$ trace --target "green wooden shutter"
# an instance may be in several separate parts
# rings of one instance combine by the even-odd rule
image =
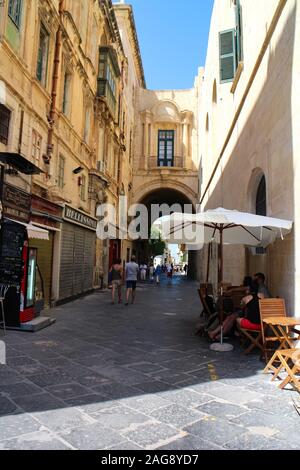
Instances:
[[[243,60],[243,45],[242,26],[242,12],[240,2],[240,0],[236,0],[236,44],[237,62],[239,62]]]
[[[236,48],[235,29],[220,32],[219,36],[220,52],[220,79],[221,83],[232,81],[234,77],[236,70],[237,65],[236,64]]]

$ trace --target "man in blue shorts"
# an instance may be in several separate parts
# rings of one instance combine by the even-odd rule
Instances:
[[[135,299],[136,287],[137,279],[139,271],[139,267],[137,263],[136,264],[136,259],[134,255],[133,255],[130,262],[126,264],[125,268],[126,278],[126,301],[125,305],[128,306],[130,296],[131,294],[132,304],[133,304]]]

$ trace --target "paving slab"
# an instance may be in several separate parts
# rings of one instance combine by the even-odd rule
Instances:
[[[192,434],[206,439],[216,445],[223,446],[227,442],[243,433],[246,429],[221,418],[209,416],[191,425],[185,427],[184,430],[190,434]]]
[[[184,435],[184,433],[180,433],[175,429],[167,425],[159,423],[150,423],[140,426],[135,430],[122,433],[125,437],[132,441],[144,449],[156,449],[165,445],[169,442]]]
[[[0,450],[16,450],[14,449],[23,450],[69,450],[73,448],[67,444],[62,440],[52,434],[46,430],[42,430],[32,433],[24,434],[16,438],[0,441]]]
[[[199,301],[196,284],[177,277],[168,285],[163,281],[159,289],[146,283],[137,289],[137,303],[129,308],[110,305],[110,292],[96,293],[54,309],[49,313],[57,318],[57,322],[47,329],[31,334],[9,331],[6,337],[8,364],[0,368],[0,449],[58,449],[71,448],[136,450],[141,449],[185,450],[254,449],[289,449],[300,448],[300,418],[292,404],[293,392],[281,391],[270,380],[270,376],[262,374],[263,365],[257,355],[243,356],[237,341],[233,340],[234,350],[226,355],[210,351],[207,340],[193,335],[199,314]],[[183,300],[170,304],[170,298]]]
[[[100,422],[96,422],[91,424],[86,424],[80,427],[66,431],[60,433],[60,436],[67,442],[72,445],[75,449],[86,450],[101,450],[110,447],[114,446],[118,447],[118,444],[123,442],[124,438],[113,430],[105,428],[103,426]]]

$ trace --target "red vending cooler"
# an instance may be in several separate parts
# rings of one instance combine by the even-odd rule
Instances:
[[[37,249],[28,247],[28,242],[26,241],[24,245],[23,251],[24,273],[23,278],[21,283],[20,304],[20,319],[21,323],[24,323],[33,320],[35,316],[34,312],[35,296],[36,273],[37,263]]]
[[[25,226],[9,219],[3,219],[1,224],[0,239],[0,286],[3,292],[5,291],[4,309],[6,322],[7,327],[21,327],[21,324],[30,321],[34,319],[35,285],[37,250],[33,248],[28,248],[28,239],[27,230]]]

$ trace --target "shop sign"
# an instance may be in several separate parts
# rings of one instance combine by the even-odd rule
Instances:
[[[65,206],[64,219],[68,221],[73,223],[78,224],[92,230],[96,231],[97,225],[97,220],[90,217],[79,211],[68,206]]]
[[[29,218],[31,207],[31,196],[28,192],[23,191],[18,188],[4,182],[3,187],[3,197],[2,197],[4,216],[11,217],[27,222]]]

